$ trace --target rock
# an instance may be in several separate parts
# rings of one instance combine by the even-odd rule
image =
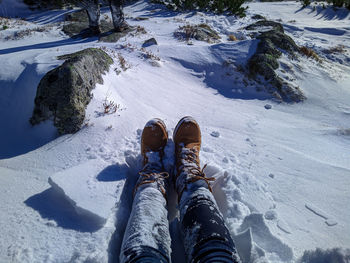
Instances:
[[[271,31],[267,31],[260,33],[262,34],[256,38],[260,39],[263,42],[270,41],[275,47],[286,51],[290,54],[293,55],[294,52],[298,52],[299,48],[296,44],[292,38],[280,31],[276,30],[269,30]]]
[[[282,51],[292,57],[295,56],[295,52],[299,52],[299,48],[291,37],[287,36],[284,32],[283,26],[279,23],[271,21],[259,21],[245,28],[249,30],[258,30],[259,34],[256,38],[260,40],[257,47],[256,53],[248,60],[248,67],[250,75],[257,80],[259,75],[264,77],[264,79],[271,85],[265,89],[274,96],[278,101],[299,102],[306,99],[299,87],[293,86],[278,76],[275,70],[279,68],[278,58],[282,56]]]
[[[266,104],[264,107],[265,107],[265,109],[269,110],[269,109],[272,109],[272,105],[269,104]],[[273,178],[273,174],[269,174],[269,176]],[[271,176],[272,175],[272,176]]]
[[[158,45],[158,44],[155,38],[151,38],[147,40],[143,43],[142,47],[148,47],[154,45]]]
[[[142,21],[149,20],[149,18],[147,17],[137,17],[133,19],[136,21]]]
[[[116,32],[112,30],[101,34],[99,37],[99,42],[115,43],[116,42],[121,38],[126,36],[130,33],[134,31],[136,29],[133,27],[129,27],[129,28],[121,32]]]
[[[268,54],[259,53],[255,53],[257,54],[253,55],[249,62],[249,65],[250,73],[255,74],[253,75],[259,74],[265,77],[266,80],[270,80],[276,77],[276,73],[273,71],[279,67],[279,64],[276,58]]]
[[[65,21],[70,22],[87,22],[88,24],[88,18],[87,14],[85,10],[78,10],[80,11],[71,12],[65,15]]]
[[[67,60],[60,66],[48,72],[41,80],[38,86],[36,96],[34,101],[35,103],[33,114],[30,120],[32,126],[48,119],[52,119],[60,134],[75,133],[82,127],[85,116],[85,109],[91,99],[91,92],[97,83],[103,84],[102,74],[108,70],[113,61],[104,51],[94,48],[89,48],[75,53],[62,56],[58,58]]]
[[[266,38],[262,39],[259,40],[261,40],[258,45],[258,49],[259,53],[264,54],[268,54],[272,56],[277,59],[278,58],[282,55],[282,52],[276,48],[274,44],[270,39]]]
[[[199,41],[204,41],[210,43],[214,43],[221,39],[217,32],[210,27],[209,25],[205,24],[201,24],[197,25],[188,25],[180,27],[179,27],[177,31],[175,31],[174,36],[179,39],[188,41],[191,39],[195,39]]]
[[[266,18],[264,16],[257,14],[253,16],[252,15],[252,19],[259,20],[266,20]]]
[[[280,33],[284,33],[284,30],[282,24],[277,22],[266,20],[260,20],[253,24],[247,26],[246,29],[249,30],[256,30],[260,32],[272,30],[282,32]]]
[[[216,138],[220,137],[220,133],[217,131],[213,131],[213,133],[212,131],[210,135],[213,137],[217,137]]]

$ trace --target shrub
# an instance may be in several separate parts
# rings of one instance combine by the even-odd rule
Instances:
[[[305,46],[301,46],[299,50],[300,50],[300,52],[309,58],[312,58],[319,62],[321,62],[321,60],[314,50],[312,50],[312,49]]]
[[[303,2],[303,7],[305,7],[309,5],[310,5],[311,1],[309,0],[305,0],[301,1]]]
[[[345,6],[346,8],[350,9],[350,0],[327,0],[328,3],[330,3],[335,7],[341,7]]]
[[[66,2],[65,0],[23,0],[23,2],[29,6],[31,10],[46,8],[62,8],[65,6]]]
[[[181,26],[174,32],[174,36],[181,41],[185,41],[189,42],[191,39],[195,39],[199,41],[204,41],[209,43],[213,43],[217,42],[220,38],[220,37],[217,32],[212,29],[209,25],[205,24],[201,23],[203,24],[193,25],[187,25]]]
[[[240,16],[241,17],[245,16],[245,12],[248,7],[241,7],[246,0],[214,0],[210,1],[204,0],[153,0],[152,2],[163,4],[173,9],[181,11],[187,10],[191,10],[212,11],[218,13],[228,12],[228,13]]]
[[[91,0],[23,0],[24,3],[29,6],[29,8],[33,10],[38,9],[60,9],[71,6],[80,6],[89,5]],[[104,4],[108,1],[100,1]]]
[[[228,35],[228,40],[231,41],[237,41],[238,40],[236,36],[232,34]]]
[[[106,114],[112,114],[117,112],[117,111],[120,107],[120,105],[115,103],[113,100],[108,100],[107,96],[103,102],[103,113]]]
[[[338,45],[334,47],[328,48],[330,49],[326,49],[325,48],[324,53],[328,54],[341,53],[345,53],[346,51],[345,46],[340,44],[341,45]]]

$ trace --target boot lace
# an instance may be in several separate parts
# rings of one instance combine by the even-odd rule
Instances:
[[[202,169],[200,169],[200,166],[197,159],[197,154],[198,150],[194,148],[182,148],[181,153],[181,159],[183,160],[179,170],[181,171],[179,176],[178,177],[178,178],[183,174],[187,175],[185,180],[183,181],[183,185],[179,195],[179,201],[181,198],[182,194],[184,190],[188,189],[188,184],[196,182],[200,180],[204,180],[207,185],[210,192],[212,192],[212,188],[210,184],[210,182],[216,181],[214,177],[206,177],[204,170],[207,166],[207,164],[204,165]]]
[[[146,164],[144,168],[139,172],[140,178],[136,186],[135,186],[133,195],[135,196],[136,193],[139,187],[146,184],[157,183],[158,188],[161,192],[165,199],[166,199],[166,190],[165,190],[163,181],[170,176],[167,172],[156,172],[154,171],[158,170],[150,165]]]

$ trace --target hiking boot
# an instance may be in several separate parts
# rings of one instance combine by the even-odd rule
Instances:
[[[160,157],[162,157],[164,153],[164,147],[166,146],[168,138],[166,127],[163,121],[157,118],[156,118],[147,122],[143,130],[141,138],[141,152],[143,159],[143,165],[144,165],[148,163],[148,158],[147,154],[151,152],[159,153]]]
[[[122,22],[117,26],[116,25],[114,29],[116,33],[117,31],[118,33],[126,31],[126,30],[130,29],[130,25],[124,21]]]
[[[101,34],[101,31],[99,26],[93,26],[89,27],[89,29],[91,33],[91,35],[93,35],[97,36]]]
[[[194,183],[198,186],[203,186],[207,188],[211,191],[211,187],[208,181],[212,181],[215,179],[205,177],[203,170],[205,169],[206,165],[201,170],[200,167],[199,153],[201,146],[201,133],[200,128],[197,122],[190,116],[186,116],[180,120],[175,129],[173,135],[175,146],[176,168],[176,180],[175,185],[178,195],[180,201],[182,194],[188,188],[190,184]]]
[[[164,172],[164,168],[162,160],[164,153],[164,149],[167,143],[168,137],[166,127],[163,121],[156,118],[149,121],[145,126],[142,133],[141,140],[141,152],[143,164],[143,169],[139,173],[140,176],[137,182],[134,191],[134,195],[141,185],[151,184],[160,190],[166,199],[166,184],[165,179],[169,177],[168,173]]]

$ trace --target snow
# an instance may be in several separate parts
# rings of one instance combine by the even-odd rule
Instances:
[[[65,11],[30,12],[19,1],[13,3],[22,7],[17,11],[8,5],[14,1],[3,0],[0,6],[0,15],[26,17],[26,21],[12,18],[8,29],[0,31],[0,199],[0,262],[99,262],[118,261],[121,243],[131,209],[133,188],[141,167],[140,138],[144,125],[154,117],[161,118],[166,124],[170,139],[165,151],[167,156],[165,166],[169,172],[174,168],[174,146],[171,138],[177,122],[184,116],[194,116],[202,130],[202,148],[200,157],[202,166],[207,163],[206,175],[217,179],[213,184],[214,196],[232,234],[243,262],[325,262],[334,255],[345,257],[350,254],[350,164],[349,160],[350,98],[350,16],[348,11],[318,8],[301,8],[301,4],[296,2],[249,3],[248,16],[241,19],[219,15],[200,13],[173,13],[145,1],[138,1],[125,8],[127,23],[144,26],[148,34],[124,37],[117,43],[100,43],[96,38],[82,39],[71,39],[58,30]],[[31,128],[28,120],[32,112],[37,85],[45,73],[62,63],[56,56],[77,51],[88,47],[103,47],[113,56],[115,63],[104,77],[104,84],[98,85],[93,92],[94,96],[87,109],[86,126],[76,134],[59,136],[50,121]],[[294,61],[283,55],[279,72],[300,87],[308,99],[300,104],[277,103],[264,91],[257,92],[254,83],[239,70],[254,52],[257,44],[243,28],[251,23],[253,14],[260,14],[272,20],[280,19],[286,31],[298,44],[313,48],[323,61],[322,65],[303,56]],[[206,23],[218,31],[222,39],[220,43],[210,44],[193,40],[193,46],[174,38],[173,31],[187,23]],[[174,191],[170,190],[169,213],[173,263],[183,260],[183,248],[178,232],[178,213]],[[116,114],[103,114],[103,103],[106,98],[120,105]],[[40,27],[46,29],[34,31],[20,39],[6,40],[17,32]],[[124,71],[118,62],[118,52],[131,67]],[[158,44],[142,49],[142,44],[153,36]],[[325,52],[339,45],[344,45],[344,52]],[[234,34],[241,40],[232,42],[227,40],[227,34]],[[133,19],[140,16],[150,18],[141,22]]]
[[[115,200],[120,198],[120,195],[115,197],[115,190],[117,186],[116,182],[120,180],[125,180],[128,167],[124,164],[121,165],[117,164],[106,166],[103,161],[97,159],[93,159],[86,162],[57,173],[49,177],[48,182],[52,186],[53,190],[63,195],[66,199],[70,201],[78,214],[87,214],[92,217],[95,217],[95,220],[98,226],[104,225],[111,213],[115,205]],[[79,191],[76,190],[77,185],[81,185]]]

